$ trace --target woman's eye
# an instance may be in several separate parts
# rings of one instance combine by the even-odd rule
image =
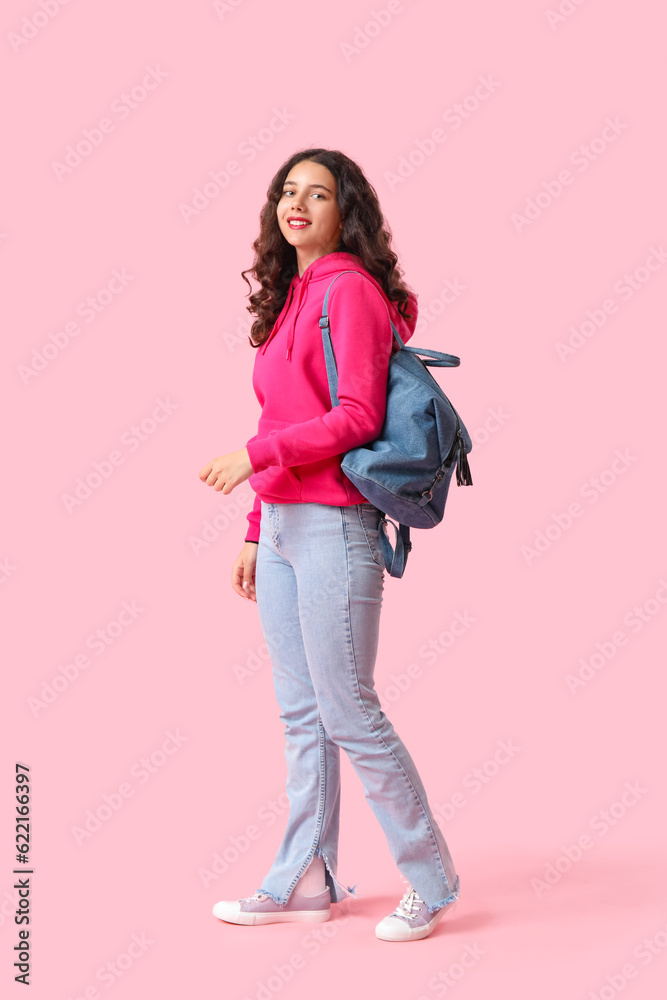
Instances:
[[[287,189],[283,191],[283,196],[294,193],[293,189]],[[314,192],[312,196],[315,197],[323,199],[324,197],[321,193],[317,192]]]

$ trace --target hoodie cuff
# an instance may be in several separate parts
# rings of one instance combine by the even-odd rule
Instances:
[[[255,496],[253,508],[248,512],[247,517],[248,526],[246,535],[244,540],[247,542],[259,542],[261,523],[261,501],[258,495]]]
[[[279,465],[279,456],[275,444],[270,435],[269,437],[259,440],[251,440],[246,445],[251,465],[254,473],[260,472],[272,465]]]

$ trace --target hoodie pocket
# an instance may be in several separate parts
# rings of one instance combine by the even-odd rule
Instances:
[[[253,475],[251,485],[254,492],[288,500],[301,500],[302,483],[298,476],[288,467],[271,466],[266,469]]]
[[[272,465],[250,477],[250,484],[255,492],[262,493],[287,500],[301,500],[302,482],[297,472],[291,467]],[[260,421],[258,429],[257,439],[264,440],[271,437],[271,433],[291,426],[291,421],[271,420]]]

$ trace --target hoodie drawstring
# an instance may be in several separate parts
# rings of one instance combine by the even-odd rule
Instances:
[[[323,268],[319,269],[316,262],[305,270],[303,276],[299,278],[298,271],[293,278],[284,305],[268,338],[258,350],[263,354],[287,319],[290,325],[287,334],[286,360],[291,362],[291,355],[295,337],[295,329],[299,314],[306,302],[308,286],[314,273],[332,277],[335,273],[335,265],[339,263],[341,268],[350,267],[350,255],[342,252],[324,256],[336,258],[333,260],[326,260]],[[409,339],[410,331],[414,325],[407,329],[408,323],[402,319],[394,304],[393,313],[389,312],[398,328],[404,340]],[[392,354],[397,348],[396,340],[392,338]]]
[[[298,284],[297,302],[290,321],[290,327],[287,338],[287,343],[286,360],[291,361],[291,353],[294,341],[295,332],[295,328],[298,316],[305,303],[307,288],[312,275],[312,270],[306,270],[302,279]],[[297,286],[294,281],[291,286],[288,299],[281,318],[277,320],[272,332],[260,349],[262,353],[265,353],[267,346],[282,326],[292,308],[292,301],[294,297],[294,291]]]
[[[291,353],[294,340],[295,328],[299,313],[305,303],[306,291],[312,274],[312,270],[306,270],[303,279],[300,281],[297,305],[293,316],[288,336],[286,356],[286,360],[291,360]]]

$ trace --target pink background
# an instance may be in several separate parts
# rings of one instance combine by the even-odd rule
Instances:
[[[32,998],[261,997],[523,998],[660,997],[667,977],[664,762],[666,559],[664,524],[664,332],[665,247],[664,30],[656,4],[641,2],[371,3],[241,0],[220,4],[8,0],[3,5],[4,181],[0,219],[5,361],[0,374],[4,432],[1,602],[5,641],[0,932],[3,982],[13,983],[14,762],[30,765],[32,788]],[[198,481],[208,460],[243,446],[257,426],[244,281],[268,182],[286,157],[309,144],[341,149],[360,163],[378,192],[408,282],[418,291],[423,320],[414,344],[460,355],[461,369],[436,374],[472,432],[474,489],[453,490],[444,524],[430,534],[417,531],[405,578],[387,580],[376,677],[384,707],[417,762],[461,876],[461,905],[426,942],[393,947],[374,938],[374,924],[395,906],[405,888],[352,767],[344,757],[340,876],[362,893],[357,904],[340,904],[316,935],[303,925],[238,928],[212,918],[214,902],[252,893],[271,864],[284,824],[282,730],[256,608],[231,590],[231,567],[243,544],[252,492],[246,482],[224,498]],[[180,207],[234,158],[240,171],[187,223]],[[60,180],[53,166],[105,118],[108,131]],[[107,476],[69,513],[64,500],[97,464]],[[452,645],[446,634],[456,613],[475,620]],[[86,838],[76,832],[97,809],[105,820]],[[424,647],[442,634],[447,649],[426,659]],[[91,322],[79,307],[91,295],[99,306]],[[154,70],[131,109],[121,103]],[[207,878],[217,855],[228,860],[226,872]],[[261,147],[250,160],[246,137],[260,134]],[[516,222],[537,197],[532,222]],[[87,644],[100,628],[110,645]],[[569,354],[558,351],[584,325]],[[292,117],[277,131],[276,109]]]

